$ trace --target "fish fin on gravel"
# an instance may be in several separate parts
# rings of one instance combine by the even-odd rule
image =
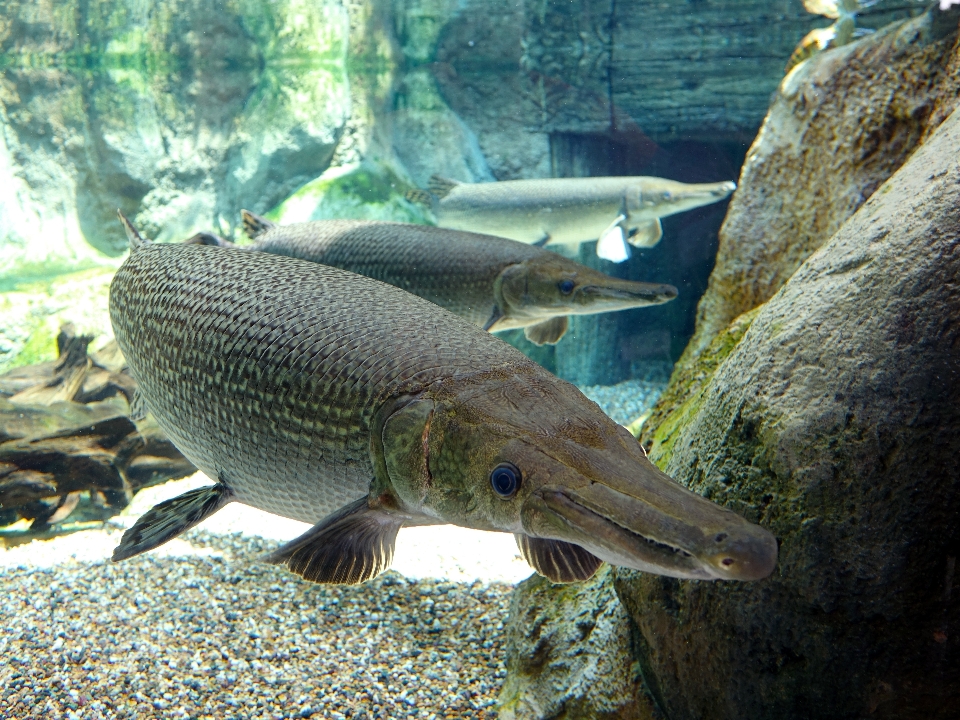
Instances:
[[[223,483],[217,483],[216,485],[201,487],[160,503],[146,513],[130,528],[124,534],[119,545],[115,549],[112,555],[112,561],[117,562],[156,548],[198,524],[234,499],[232,493]]]
[[[451,192],[456,186],[464,184],[459,181],[437,175],[432,175],[428,182],[428,189],[430,193],[439,199],[443,198]]]
[[[567,316],[559,316],[537,324],[526,326],[524,329],[524,334],[527,339],[538,346],[546,344],[556,344],[563,336],[567,330],[569,322]]]
[[[235,247],[234,243],[229,241],[222,237],[214,233],[206,232],[199,232],[183,242],[183,244],[202,245],[221,247]]]
[[[117,213],[126,233],[130,246],[131,252],[136,251],[152,243],[149,239],[143,237],[133,225],[129,219],[118,209]]]
[[[266,562],[273,564],[285,564],[292,572],[312,582],[338,584],[358,584],[375,577],[389,568],[393,558],[397,534],[404,519],[391,513],[369,507],[368,500],[364,497],[327,517],[305,533],[264,558]]]
[[[523,557],[538,573],[555,583],[569,583],[587,580],[594,575],[602,563],[600,559],[578,546],[564,541],[529,537],[523,534],[515,534],[516,541]]]
[[[646,224],[639,226],[631,232],[628,238],[628,242],[635,247],[646,248],[653,247],[658,244],[663,235],[662,225],[658,217]]]
[[[135,422],[142,421],[146,416],[149,410],[141,392],[138,387],[133,393],[132,399],[130,403],[128,414],[131,420]]]
[[[261,216],[255,214],[247,210],[241,209],[241,216],[244,232],[249,238],[254,239],[276,226],[276,224]]]

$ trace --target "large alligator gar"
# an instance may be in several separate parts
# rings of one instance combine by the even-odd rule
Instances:
[[[401,288],[441,306],[479,326],[492,331],[523,328],[528,339],[537,344],[556,343],[567,330],[568,315],[607,312],[664,303],[677,296],[677,289],[670,285],[635,282],[614,278],[550,251],[502,238],[427,226],[378,221],[328,220],[279,226],[247,211],[243,211],[244,228],[255,243],[244,248],[304,259],[355,272]],[[229,244],[218,239],[219,246]]]
[[[604,177],[519,180],[472,184],[434,176],[429,185],[433,209],[440,227],[497,235],[530,244],[577,244],[598,239],[597,253],[600,257],[620,263],[630,256],[630,247],[653,247],[662,237],[660,218],[726,199],[737,187],[732,181],[703,184],[690,184],[654,177]]]
[[[233,500],[315,525],[267,558],[314,582],[358,583],[389,567],[398,530],[403,525],[444,524],[515,533],[522,552],[534,568],[556,582],[590,578],[602,561],[681,578],[756,580],[772,573],[778,553],[775,538],[767,531],[683,488],[651,464],[634,438],[567,382],[557,379],[510,346],[446,310],[402,290],[356,274],[287,257],[194,245],[146,243],[130,228],[132,251],[112,281],[109,306],[116,339],[136,380],[145,406],[179,449],[216,482],[155,506],[125,533],[112,558],[121,560],[163,544]]]

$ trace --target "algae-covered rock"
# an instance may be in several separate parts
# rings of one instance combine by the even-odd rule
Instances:
[[[696,410],[688,415],[666,453],[651,455],[674,479],[774,531],[781,543],[779,566],[773,577],[753,584],[686,582],[621,570],[615,588],[638,629],[637,655],[647,685],[671,720],[858,718],[953,719],[960,700],[960,605],[956,601],[956,558],[960,542],[960,353],[960,165],[960,113],[955,112],[819,251],[812,255],[756,316],[738,344],[707,381]]]
[[[959,7],[942,13],[935,7],[918,18],[889,26],[852,44],[816,55],[795,69],[781,84],[760,132],[750,150],[721,232],[716,264],[698,310],[697,329],[680,362],[688,365],[733,319],[770,299],[809,255],[826,242],[903,162],[952,110],[960,93],[960,50],[956,45]]]
[[[507,679],[500,695],[499,719],[504,720],[646,720],[656,716],[651,700],[642,690],[637,666],[631,655],[629,620],[612,588],[610,567],[604,567],[590,580],[582,584],[559,586],[536,574],[521,583],[513,594],[507,631]]]

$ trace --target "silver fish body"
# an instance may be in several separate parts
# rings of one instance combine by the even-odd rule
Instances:
[[[599,239],[617,226],[633,246],[648,247],[656,244],[662,235],[659,218],[725,199],[736,189],[733,182],[690,184],[654,177],[637,176],[633,177],[606,177],[535,179],[472,184],[434,178],[430,189],[437,197],[434,208],[438,224],[443,227],[497,235],[532,244],[576,244]]]

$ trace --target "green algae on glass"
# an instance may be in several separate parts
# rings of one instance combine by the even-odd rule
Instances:
[[[687,423],[696,415],[716,371],[737,346],[763,306],[762,304],[736,318],[726,329],[717,336],[692,364],[676,366],[668,386],[645,423],[641,435],[641,443],[646,447],[651,461],[662,469],[666,467],[672,455],[674,443]]]
[[[95,347],[112,335],[108,311],[109,285],[115,269],[107,267],[66,274],[52,279],[20,284],[15,290],[0,293],[0,373],[16,367],[52,360],[57,357],[56,336],[62,324],[73,323],[77,333],[95,336]]]
[[[46,317],[36,323],[27,340],[20,351],[5,365],[5,371],[17,367],[36,364],[56,359],[57,355],[56,332],[51,327]]]
[[[265,215],[269,219],[282,224],[335,218],[392,221],[422,224],[435,224],[428,210],[407,200],[403,194],[413,187],[387,167],[368,161],[331,168],[318,178],[303,186],[278,206]]]

